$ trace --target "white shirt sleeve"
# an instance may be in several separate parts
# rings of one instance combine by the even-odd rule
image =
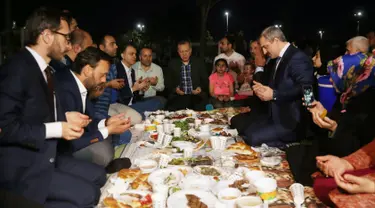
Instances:
[[[98,124],[98,129],[103,128],[105,127],[105,123],[106,119],[102,119]]]
[[[264,68],[262,67],[256,67],[254,74],[258,73],[259,72],[264,72]]]
[[[103,127],[105,128],[100,128],[98,129],[101,134],[102,134],[103,138],[104,139],[108,138],[109,132],[107,127]]]
[[[59,138],[63,137],[62,136],[62,122],[51,122],[49,123],[44,123],[44,124],[46,128],[46,139]]]
[[[159,66],[159,68],[157,68],[156,76],[158,77],[158,84],[157,82],[156,86],[151,86],[157,91],[163,91],[165,87],[164,84],[164,79],[162,70]]]
[[[107,119],[102,119],[98,124],[98,129],[102,135],[105,140],[109,135],[109,132],[107,127],[105,127],[105,120]]]

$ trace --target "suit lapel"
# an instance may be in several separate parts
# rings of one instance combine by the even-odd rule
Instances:
[[[277,67],[275,76],[273,81],[275,86],[279,85],[278,84],[278,82],[284,73],[286,69],[289,62],[291,51],[293,46],[290,45],[285,52],[279,63],[279,65]]]
[[[79,110],[81,113],[85,113],[83,111],[82,98],[79,89],[78,85],[73,75],[70,70],[66,72],[63,72],[66,77],[66,79],[67,81],[62,83],[64,84],[66,89],[68,90],[74,95],[76,102],[75,102],[77,106],[76,106]]]
[[[30,52],[26,49],[24,49],[25,57],[28,67],[29,65],[29,70],[33,70],[34,71],[33,73],[37,78],[45,94],[45,98],[48,103],[48,87],[45,79],[39,66],[37,62]]]

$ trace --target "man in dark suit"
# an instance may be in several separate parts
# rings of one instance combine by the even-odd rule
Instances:
[[[67,21],[61,17],[61,12],[41,8],[34,12],[26,22],[26,28],[28,40],[26,49],[24,49],[0,69],[0,188],[38,203],[42,204],[46,207],[91,207],[97,204],[100,194],[100,188],[106,181],[105,170],[99,166],[74,159],[73,157],[61,156],[56,152],[58,141],[62,138],[69,140],[78,139],[83,133],[83,129],[88,123],[88,116],[75,112],[66,112],[67,122],[55,122],[61,113],[58,106],[59,100],[54,95],[54,87],[52,70],[48,65],[51,59],[60,60],[66,51],[70,49],[69,38],[70,31]],[[7,198],[1,200],[12,200]]]
[[[314,80],[313,73],[313,67],[309,58],[301,51],[290,45],[287,41],[282,31],[278,28],[272,26],[265,29],[260,36],[260,44],[266,54],[267,52],[271,58],[276,60],[270,76],[269,87],[258,82],[254,82],[255,84],[253,87],[255,94],[263,101],[267,102],[269,106],[268,115],[260,118],[246,129],[245,133],[246,137],[246,142],[252,145],[260,145],[263,143],[273,146],[282,147],[289,143],[296,141],[298,136],[302,136],[303,126],[304,111],[301,99],[303,95],[302,90],[302,86],[307,85],[312,85]]]
[[[137,80],[136,79],[135,71],[132,67],[136,62],[136,49],[133,45],[128,43],[122,46],[122,51],[121,56],[122,60],[116,64],[117,74],[117,79],[123,79],[125,84],[124,87],[118,90],[118,95],[117,99],[121,104],[129,106],[141,114],[143,119],[145,119],[144,112],[147,111],[155,111],[160,109],[163,107],[161,102],[156,98],[152,98],[144,100],[140,94],[141,94],[150,87],[150,81],[141,77]]]
[[[73,111],[77,111],[85,114],[94,119],[95,112],[93,106],[87,94],[96,90],[103,91],[106,81],[106,76],[109,70],[111,59],[107,54],[96,48],[92,47],[88,47],[87,49],[79,53],[75,59],[71,70],[63,72],[56,73],[57,89],[57,96],[60,97],[62,109],[66,112]],[[113,159],[114,151],[111,140],[108,136],[114,134],[120,134],[130,128],[129,120],[121,119],[125,115],[121,114],[103,120],[95,119],[85,128],[85,132],[80,139],[72,141],[60,141],[59,150],[63,153],[72,153],[77,158],[88,160],[105,167]]]
[[[191,41],[180,41],[178,44],[178,53],[181,58],[171,60],[168,67],[168,70],[165,74],[166,77],[165,82],[166,87],[169,92],[168,103],[168,109],[174,111],[188,108],[201,111],[205,110],[205,106],[207,103],[208,81],[208,77],[206,68],[203,60],[199,59],[195,57],[191,57],[192,52]]]

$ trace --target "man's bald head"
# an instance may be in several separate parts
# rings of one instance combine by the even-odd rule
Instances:
[[[87,32],[81,29],[75,29],[71,34],[71,42],[73,50],[77,53],[78,53],[81,51],[85,50],[85,49],[93,44],[93,41],[91,35]]]

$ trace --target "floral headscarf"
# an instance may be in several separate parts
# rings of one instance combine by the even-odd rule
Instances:
[[[368,57],[365,53],[357,53],[355,54],[349,54],[339,57],[334,60],[329,62],[327,66],[327,69],[333,82],[333,84],[337,92],[341,94],[340,101],[343,105],[344,109],[350,98],[356,96],[361,93],[365,91],[369,88],[375,86],[375,56]]]

